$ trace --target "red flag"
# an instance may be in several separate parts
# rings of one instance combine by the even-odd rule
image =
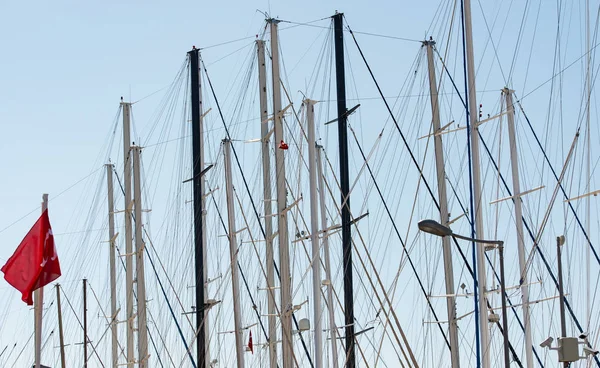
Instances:
[[[250,329],[249,335],[248,348],[252,353],[253,355],[253,348],[252,333]]]
[[[55,247],[53,235],[48,216],[48,212],[46,209],[21,242],[14,253],[7,262],[1,269],[4,274],[6,281],[22,293],[22,300],[29,305],[33,305],[32,292],[37,289],[44,286],[57,279],[61,274],[60,266]]]

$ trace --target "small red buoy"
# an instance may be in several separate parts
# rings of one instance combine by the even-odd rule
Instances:
[[[283,150],[287,150],[289,147],[287,143],[285,143],[282,139],[279,146],[279,148]]]

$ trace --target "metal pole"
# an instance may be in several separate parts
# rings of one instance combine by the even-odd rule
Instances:
[[[480,171],[479,142],[478,127],[478,115],[477,111],[475,73],[473,47],[472,27],[471,20],[471,0],[464,0],[464,10],[465,28],[467,72],[471,138],[472,162],[475,221],[476,229],[476,238],[483,239],[484,237],[482,209],[482,197]],[[476,244],[477,267],[479,303],[479,332],[481,340],[481,344],[482,364],[484,368],[490,368],[490,350],[488,324],[488,312],[486,296],[486,273],[484,251],[484,247],[480,244]]]
[[[321,296],[321,272],[320,249],[318,235],[319,230],[318,219],[317,181],[316,154],[316,145],[314,115],[314,106],[316,101],[305,99],[304,102],[306,108],[307,120],[308,142],[308,159],[310,187],[311,234],[312,252],[313,297],[314,341],[315,350],[314,361],[314,368],[320,368],[323,366],[322,348],[322,332],[321,313],[322,309]]]
[[[256,40],[258,58],[259,90],[261,127],[262,144],[261,145],[262,153],[263,175],[263,195],[265,226],[266,259],[267,277],[268,306],[269,354],[269,367],[276,368],[277,364],[277,324],[275,312],[275,298],[274,289],[275,285],[274,268],[272,213],[272,203],[271,176],[269,148],[269,131],[266,80],[265,45],[263,40]]]
[[[586,141],[587,145],[586,160],[586,177],[587,179],[586,192],[591,191],[591,133],[590,114],[591,92],[591,75],[592,71],[591,66],[590,22],[589,11],[589,0],[586,0],[586,44],[587,48],[586,65]],[[591,314],[591,283],[590,277],[591,267],[590,263],[591,257],[591,245],[586,248],[586,331],[589,331]],[[591,234],[590,229],[591,210],[590,203],[591,197],[587,196],[585,204],[586,211],[585,226],[586,234]]]
[[[502,303],[502,308],[503,330],[503,344],[504,352],[505,368],[510,368],[510,363],[508,329],[507,304],[506,295],[505,276],[504,253],[504,246],[502,242],[497,246],[499,253],[500,268]]]
[[[329,236],[327,230],[325,188],[322,164],[321,152],[324,148],[321,146],[317,146],[317,169],[319,181],[319,191],[321,226],[323,233],[323,248],[325,267],[325,276],[328,281],[327,290],[327,300],[329,324],[329,330],[333,367],[338,368],[337,338],[337,330],[335,322],[335,311],[333,297],[333,285],[331,271],[329,244],[328,240]]]
[[[526,259],[526,253],[524,243],[524,234],[522,216],[522,203],[520,195],[521,191],[520,186],[520,179],[518,163],[517,141],[514,119],[514,111],[512,95],[513,91],[504,87],[503,92],[505,95],[507,114],[512,174],[515,215],[515,222],[517,234],[518,257],[519,261],[520,277],[519,281],[522,297],[523,324],[524,328],[526,361],[528,368],[533,368],[533,348],[531,332],[531,327],[529,307],[529,300],[528,281]]]
[[[145,275],[144,268],[144,251],[145,245],[142,236],[142,207],[141,184],[141,165],[140,154],[141,148],[137,146],[132,147],[134,155],[134,187],[135,209],[135,228],[136,252],[137,303],[138,337],[138,367],[143,368],[148,367],[148,343],[147,328],[146,305]]]
[[[42,319],[43,313],[43,287],[34,291],[34,321],[35,343],[35,368],[40,368],[41,364],[42,333],[42,329],[43,323]],[[42,207],[41,213],[47,210],[48,206],[48,194],[43,194]]]
[[[289,262],[289,250],[287,220],[287,214],[286,210],[287,204],[287,200],[285,181],[285,163],[284,150],[278,147],[283,140],[283,129],[280,82],[278,38],[278,25],[279,21],[274,19],[269,19],[271,38],[272,68],[273,92],[274,134],[276,173],[277,203],[278,234],[280,265],[280,269],[281,289],[280,287],[281,301],[280,315],[282,330],[282,340],[283,368],[291,368],[293,364],[293,349],[291,316],[292,312],[291,289],[291,276]]]
[[[232,179],[231,158],[231,141],[228,139],[223,140],[225,165],[226,193],[227,200],[228,218],[229,247],[230,251],[232,287],[233,295],[235,340],[236,344],[237,368],[244,368],[243,332],[241,322],[240,301],[238,267],[238,252],[236,240],[235,211],[233,200],[234,197]]]
[[[60,284],[56,284],[55,287],[56,287],[57,301],[58,318],[59,332],[60,354],[61,358],[61,368],[66,368],[65,356],[64,343],[64,336],[63,331],[62,314],[60,294]]]
[[[558,272],[559,289],[560,303],[559,302],[560,310],[561,334],[561,337],[566,337],[567,335],[566,329],[565,308],[564,288],[563,284],[562,265],[562,254],[561,247],[564,243],[564,236],[558,236],[557,239],[557,250]],[[564,368],[569,368],[569,363],[564,361]]]
[[[123,135],[124,157],[124,190],[125,238],[126,279],[127,341],[126,347],[127,357],[127,367],[133,367],[135,363],[134,342],[134,328],[133,295],[133,241],[132,218],[131,173],[131,155],[130,146],[131,142],[130,135],[131,104],[121,101],[121,105],[123,112]]]
[[[87,368],[87,363],[88,359],[87,348],[88,339],[87,328],[87,279],[84,278],[83,281],[83,345],[84,365],[83,363],[84,368]]]
[[[445,178],[444,155],[441,135],[435,134],[439,132],[440,128],[440,119],[437,84],[433,54],[434,40],[422,42],[426,47],[428,64],[431,106],[434,138],[438,192],[440,207],[440,217],[441,223],[447,226],[449,222],[449,216]],[[456,305],[452,258],[450,237],[443,237],[442,239],[446,292],[447,310],[449,325],[451,367],[456,368],[460,367],[459,356],[458,333],[456,314]]]
[[[334,34],[336,73],[339,148],[340,170],[341,201],[342,239],[343,262],[344,292],[345,332],[347,362],[346,367],[350,368],[354,368],[356,365],[354,333],[353,277],[351,233],[350,213],[348,151],[347,132],[347,110],[346,103],[344,57],[343,30],[343,13],[338,13],[333,16],[334,24]]]
[[[111,310],[111,320],[112,346],[112,368],[118,368],[118,351],[117,306],[116,283],[116,260],[115,241],[114,218],[113,178],[112,174],[113,166],[112,164],[106,164],[107,174],[107,180],[108,188],[107,192],[108,202],[108,215],[109,237],[109,247],[110,251],[109,256],[110,280]]]
[[[205,263],[205,256],[203,215],[203,180],[201,174],[203,167],[201,116],[200,80],[199,61],[199,50],[194,47],[188,54],[190,59],[190,75],[192,126],[193,177],[194,220],[195,278],[196,329],[197,335],[196,343],[197,353],[197,360],[198,368],[205,368],[207,360],[205,322],[206,315],[205,306],[205,271],[204,267]]]

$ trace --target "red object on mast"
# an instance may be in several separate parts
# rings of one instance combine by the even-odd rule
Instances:
[[[250,329],[249,335],[248,348],[252,353],[253,355],[253,346],[252,333]]]
[[[22,300],[29,305],[33,305],[32,292],[42,287],[57,279],[61,274],[60,266],[55,247],[53,235],[48,216],[48,212],[46,209],[21,242],[13,254],[1,269],[4,275],[6,281],[22,293]]]

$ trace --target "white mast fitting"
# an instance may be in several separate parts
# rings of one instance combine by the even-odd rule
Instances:
[[[468,86],[470,129],[471,142],[474,206],[474,216],[476,228],[476,238],[481,239],[485,239],[483,225],[482,202],[482,196],[480,172],[479,144],[478,127],[478,112],[476,100],[476,89],[473,44],[471,17],[471,0],[464,0],[464,13],[466,48],[467,74]],[[479,321],[480,348],[482,359],[482,368],[490,368],[490,349],[488,323],[488,313],[486,293],[486,278],[485,255],[484,245],[476,243],[477,272]]]
[[[282,330],[282,342],[283,368],[292,368],[294,359],[293,350],[291,315],[292,313],[291,288],[290,284],[291,278],[289,262],[289,250],[287,220],[284,150],[279,147],[283,140],[283,125],[282,118],[279,62],[278,37],[278,25],[279,21],[274,19],[269,19],[271,38],[272,68],[274,128],[274,135],[276,170],[278,237],[279,247],[281,288],[280,290],[281,298],[280,315]]]
[[[265,44],[263,40],[256,40],[258,58],[259,90],[261,129],[262,145],[261,143],[263,171],[263,195],[265,226],[266,262],[267,273],[268,311],[269,353],[269,364],[270,368],[277,368],[277,325],[275,307],[276,304],[274,290],[275,285],[274,268],[273,241],[272,210],[272,200],[270,158],[269,151],[270,147],[269,136],[268,110],[267,105],[266,71],[265,56]]]
[[[314,347],[314,364],[315,368],[323,368],[322,345],[322,334],[321,313],[322,309],[321,296],[321,270],[320,249],[318,235],[319,231],[318,218],[317,177],[316,145],[314,115],[314,106],[316,101],[305,99],[304,102],[306,110],[308,138],[308,159],[310,186],[311,231],[310,235],[312,246],[312,256],[311,256],[313,283],[313,291]]]
[[[141,147],[135,145],[132,149],[134,154],[134,184],[135,208],[136,263],[137,307],[138,333],[138,367],[143,368],[148,367],[148,340],[147,329],[146,306],[146,296],[144,272],[144,250],[145,246],[142,235],[142,207],[141,184],[141,164],[140,155]]]
[[[234,196],[232,180],[231,157],[231,141],[228,139],[223,140],[224,152],[226,184],[226,190],[228,217],[228,228],[231,269],[234,315],[234,328],[236,348],[237,368],[244,368],[244,352],[243,331],[241,323],[241,313],[239,297],[240,297],[239,288],[238,263],[238,252],[236,240],[235,211],[233,201]]]
[[[127,329],[127,342],[126,347],[127,367],[133,367],[135,363],[134,342],[134,325],[133,298],[133,257],[132,212],[131,175],[130,126],[131,103],[123,102],[121,97],[121,105],[123,113],[123,132],[124,162],[124,201],[125,229],[126,289],[126,307]]]
[[[436,41],[430,40],[423,43],[426,47],[428,64],[430,93],[436,164],[438,194],[439,198],[440,214],[441,223],[445,226],[449,226],[449,216],[445,176],[444,157],[442,139],[441,135],[437,134],[441,129],[436,76],[434,64],[433,49]],[[458,332],[456,314],[456,305],[453,270],[451,246],[450,237],[443,237],[442,239],[446,292],[447,296],[447,312],[448,316],[451,360],[451,367],[456,368],[460,367],[458,336]]]
[[[42,331],[42,327],[43,321],[42,322],[43,310],[43,287],[34,290],[34,321],[35,343],[35,368],[40,368],[41,364]],[[48,194],[43,194],[42,198],[43,198],[41,211],[42,213],[47,210],[48,206]]]
[[[110,321],[112,338],[111,340],[112,348],[112,368],[118,368],[118,332],[117,327],[118,319],[116,288],[115,243],[116,237],[114,227],[114,209],[113,186],[113,164],[106,164],[107,174],[107,186],[108,215],[109,237],[109,257],[110,279],[111,311]]]
[[[512,175],[515,216],[515,221],[517,236],[518,255],[520,274],[519,283],[522,295],[522,307],[525,342],[526,366],[529,368],[533,368],[533,352],[529,306],[529,300],[528,281],[526,259],[526,253],[524,245],[524,234],[522,216],[522,205],[518,161],[517,140],[514,121],[514,109],[512,95],[513,91],[504,87],[503,92],[505,96],[507,113],[509,139]]]

